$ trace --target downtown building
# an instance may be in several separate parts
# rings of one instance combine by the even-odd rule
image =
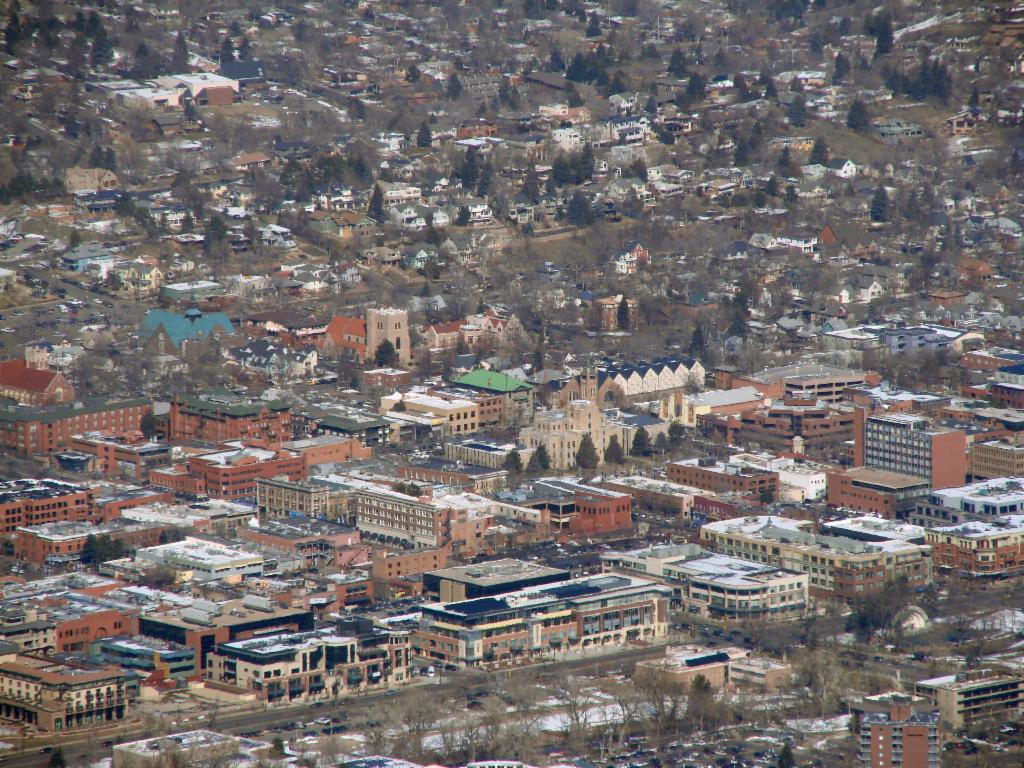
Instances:
[[[587,577],[482,598],[424,605],[419,626],[413,636],[414,652],[423,658],[447,664],[470,667],[516,659],[526,660],[548,654],[553,650],[614,646],[635,642],[649,642],[666,636],[671,589],[649,580],[614,574]]]
[[[866,467],[919,477],[927,480],[932,489],[941,489],[963,485],[967,472],[967,437],[963,431],[937,426],[928,417],[907,413],[889,413],[866,416],[861,408],[855,412],[854,437],[854,467]]]
[[[888,582],[904,577],[911,587],[925,586],[932,581],[932,565],[928,547],[907,540],[901,530],[889,536],[876,530],[873,542],[842,535],[832,536],[815,534],[808,530],[812,523],[775,516],[756,516],[708,523],[701,528],[700,542],[714,551],[751,562],[761,563],[809,575],[809,593],[819,597],[843,600],[857,600],[882,590]]]

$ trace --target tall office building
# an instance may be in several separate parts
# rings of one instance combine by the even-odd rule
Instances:
[[[906,413],[889,413],[866,416],[865,411],[857,409],[854,427],[854,464],[928,479],[933,490],[964,485],[967,469],[967,450],[966,435],[962,431],[936,426],[927,417]]]

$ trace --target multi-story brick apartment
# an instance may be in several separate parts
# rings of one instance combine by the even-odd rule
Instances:
[[[140,432],[133,432],[119,435],[90,432],[72,436],[69,449],[95,457],[92,465],[93,469],[107,476],[116,477],[137,481],[147,482],[150,469],[171,465],[172,449],[169,444],[146,440]]]
[[[332,628],[306,633],[262,636],[218,644],[208,657],[205,675],[207,679],[255,691],[260,699],[268,703],[296,703],[328,699],[376,689],[386,689],[409,680],[410,643],[408,633],[379,631],[359,636],[340,633]]]
[[[102,536],[121,543],[128,549],[157,545],[161,535],[167,529],[164,525],[115,519],[108,522],[98,524],[90,521],[65,521],[17,527],[15,543],[15,556],[20,559],[40,565],[58,566],[78,563],[90,537]]]
[[[969,577],[1001,578],[1019,575],[1024,571],[1024,514],[997,517],[989,521],[974,520],[928,529],[926,536],[927,543],[932,547],[932,556],[935,567]]]
[[[460,666],[475,666],[517,658],[528,658],[549,653],[552,648],[582,648],[649,641],[666,636],[671,589],[651,581],[617,574],[605,574],[464,601],[424,605],[419,627],[413,635],[414,651],[422,657]]]
[[[172,441],[194,440],[215,443],[244,439],[260,439],[272,444],[291,439],[291,406],[287,401],[279,400],[266,401],[227,393],[216,393],[193,396],[179,396],[172,401],[168,418],[168,439]]]
[[[93,517],[94,490],[90,487],[49,479],[20,479],[0,483],[0,532],[12,535],[19,527],[67,521],[86,521]]]
[[[858,760],[861,768],[938,768],[940,751],[938,727],[940,716],[939,711],[913,712],[909,696],[905,702],[897,701],[892,704],[887,712],[866,712],[860,719]]]
[[[307,475],[307,466],[301,455],[290,451],[247,447],[237,443],[227,443],[225,450],[190,457],[185,465],[179,465],[165,469],[152,470],[149,477],[150,483],[185,494],[231,500],[257,498],[257,480],[285,476],[292,480],[304,480]]]
[[[495,371],[479,369],[467,373],[453,382],[460,391],[464,391],[479,402],[481,427],[505,427],[526,422],[532,417],[533,405],[533,388],[529,383]]]
[[[525,506],[544,510],[548,512],[550,524],[571,534],[584,536],[632,529],[632,496],[628,493],[589,485],[569,479],[544,478],[533,482],[534,498],[525,502]]]
[[[691,459],[671,462],[666,465],[667,476],[670,482],[716,493],[732,493],[756,495],[767,494],[773,496],[779,491],[779,478],[777,472],[763,470],[740,464],[722,463],[712,459]]]
[[[382,415],[391,413],[396,416],[403,412],[431,419],[432,426],[440,427],[442,434],[460,436],[476,432],[480,427],[480,406],[478,402],[460,397],[440,393],[428,394],[420,392],[392,393],[381,398],[380,411]]]
[[[0,719],[20,724],[45,733],[60,733],[79,730],[90,732],[98,726],[125,720],[130,706],[125,690],[126,679],[130,673],[117,666],[84,664],[38,655],[5,654],[0,661]]]
[[[931,419],[919,415],[902,413],[882,414],[866,416],[863,410],[857,408],[854,430],[854,466],[863,466],[922,477],[928,481],[934,490],[964,485],[967,469],[967,438],[963,431],[934,426]]]
[[[843,536],[818,536],[807,530],[812,524],[808,521],[798,521],[776,516],[757,516],[709,523],[701,527],[700,542],[714,551],[752,562],[757,562],[808,574],[810,591],[813,595],[844,600],[856,600],[882,589],[887,582],[904,576],[912,587],[926,586],[933,579],[928,547],[896,538],[880,541],[866,542]]]
[[[153,409],[148,399],[114,400],[96,399],[58,405],[36,406],[0,406],[0,447],[24,455],[48,453],[66,448],[70,445],[74,435],[89,431],[123,432],[139,430],[142,417]]]
[[[1012,365],[1004,366],[997,369],[989,386],[989,392],[992,402],[999,407],[1012,408],[1024,408],[1024,363],[1019,363]]]

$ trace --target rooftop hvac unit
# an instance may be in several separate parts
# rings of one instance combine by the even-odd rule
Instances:
[[[273,612],[275,608],[273,601],[269,598],[257,595],[247,595],[243,597],[243,605],[248,608],[264,612]]]
[[[192,607],[204,613],[214,616],[219,615],[222,611],[221,605],[219,603],[205,599],[200,598],[193,601]]]
[[[182,620],[188,623],[209,626],[212,624],[212,615],[196,608],[186,608],[181,611],[181,616]]]

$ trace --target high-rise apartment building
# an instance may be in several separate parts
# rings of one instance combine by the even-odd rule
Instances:
[[[893,696],[888,712],[865,713],[861,718],[859,734],[860,747],[859,761],[862,768],[938,768],[939,762],[938,724],[940,715],[937,711],[913,712],[909,696],[900,697]]]

